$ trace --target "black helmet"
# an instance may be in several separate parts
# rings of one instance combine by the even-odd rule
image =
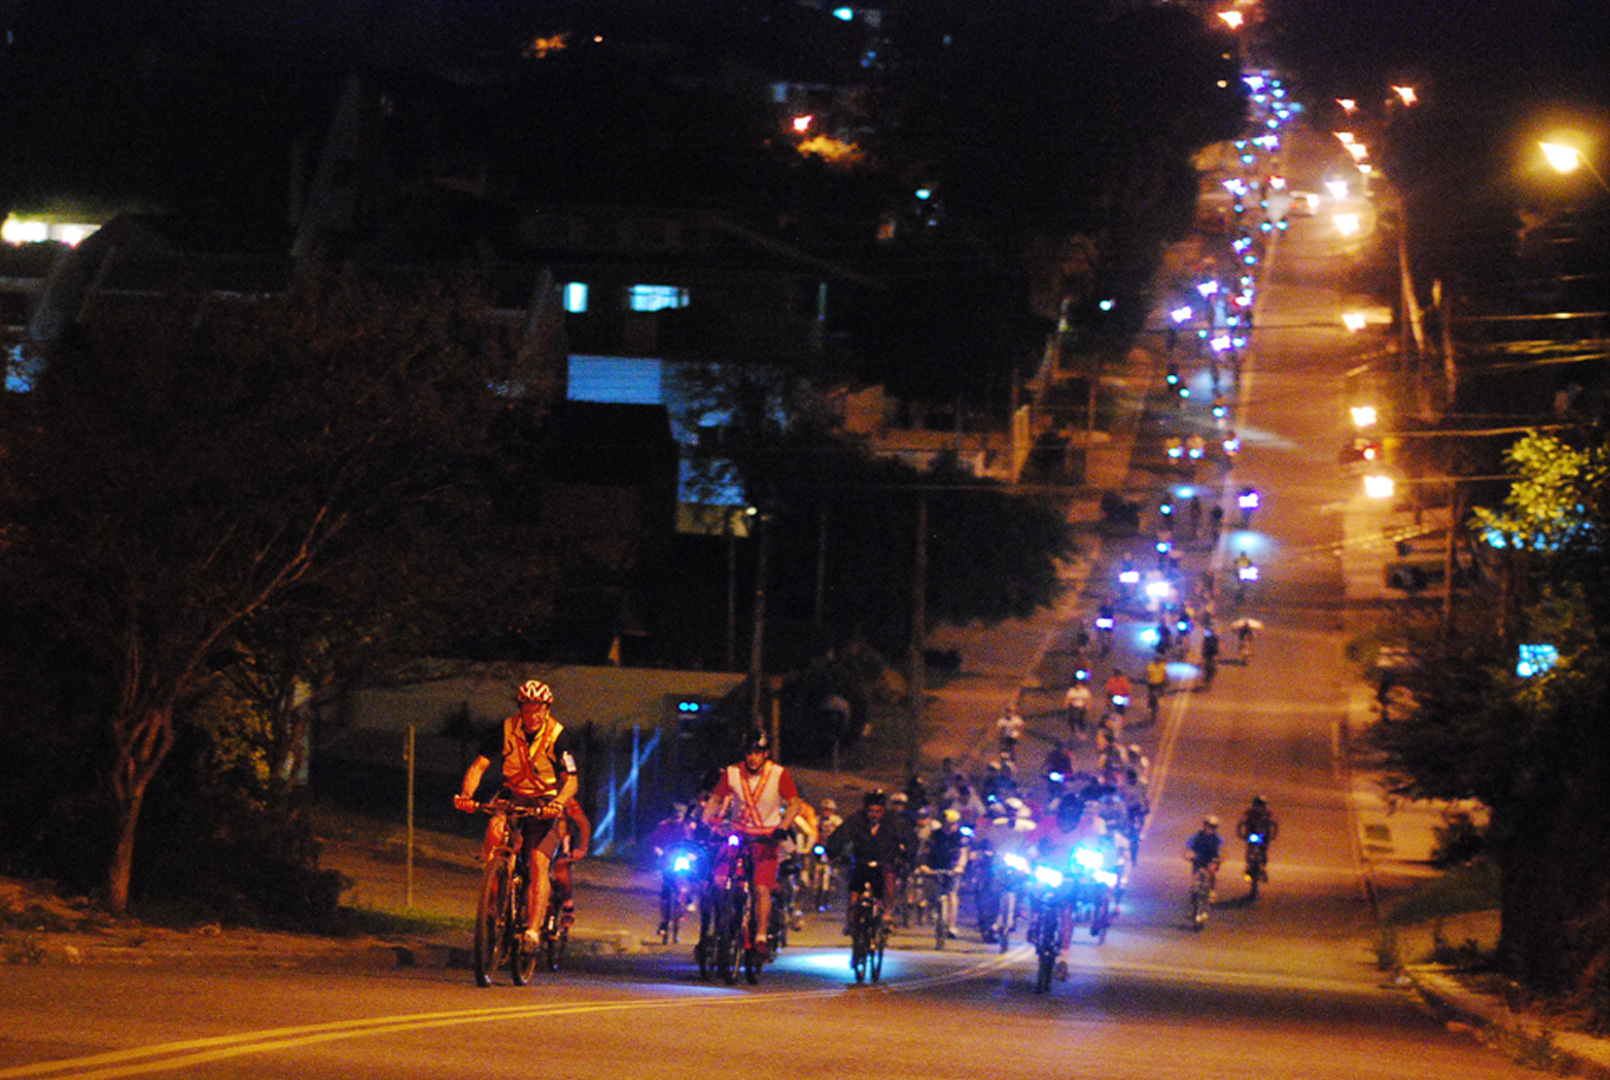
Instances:
[[[886,797],[885,792],[881,789],[875,789],[865,793],[863,797],[863,807],[882,806],[886,805]]]
[[[755,729],[750,732],[745,739],[743,746],[745,754],[756,751],[769,751],[770,745],[769,738],[763,730]]]
[[[1253,794],[1251,801],[1251,805],[1255,807],[1264,807],[1266,803],[1265,799],[1259,794]]]

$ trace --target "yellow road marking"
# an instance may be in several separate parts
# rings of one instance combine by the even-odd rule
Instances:
[[[784,1002],[846,994],[846,987],[803,991],[725,994],[720,996],[683,996],[622,1001],[596,1001],[502,1006],[335,1021],[170,1042],[0,1070],[0,1080],[18,1080],[25,1077],[48,1077],[52,1080],[109,1080],[183,1068],[245,1056],[299,1048],[349,1039],[472,1024],[511,1018],[532,1018],[639,1010]],[[883,985],[889,991],[903,991],[967,980],[1006,966],[1012,956],[996,956],[955,972]]]

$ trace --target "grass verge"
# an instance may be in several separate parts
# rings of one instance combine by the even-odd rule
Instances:
[[[1495,909],[1500,906],[1499,871],[1496,865],[1487,860],[1479,859],[1468,865],[1451,868],[1439,877],[1429,879],[1391,906],[1384,921],[1391,926],[1405,926],[1428,922],[1447,916]]]

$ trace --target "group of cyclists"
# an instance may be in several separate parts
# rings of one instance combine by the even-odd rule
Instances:
[[[1092,880],[1081,868],[1102,867],[1103,894],[1090,933],[1101,937],[1118,911],[1148,813],[1149,762],[1137,743],[1123,744],[1112,731],[1098,749],[1096,770],[1076,771],[1068,741],[1055,741],[1042,771],[1043,793],[1020,783],[1015,764],[1021,719],[1000,731],[1012,768],[995,763],[977,786],[947,759],[932,796],[915,776],[904,792],[867,791],[860,808],[843,819],[831,798],[812,808],[786,768],[771,759],[768,737],[758,730],[746,736],[740,759],[720,771],[692,803],[678,805],[649,839],[663,869],[659,933],[670,941],[685,909],[701,912],[701,938],[711,932],[708,897],[725,889],[731,874],[747,874],[758,932],[746,945],[758,965],[770,960],[778,939],[764,929],[781,924],[799,928],[805,906],[830,907],[833,867],[847,867],[845,897],[867,894],[888,924],[916,909],[932,912],[938,942],[957,938],[962,895],[970,895],[980,941],[1005,945],[1022,915],[1023,867],[1052,866],[1070,882],[1065,909],[1058,913],[1059,948],[1067,947],[1075,924],[1075,882]],[[573,918],[571,864],[586,855],[591,828],[577,801],[577,753],[571,736],[552,714],[553,691],[539,680],[527,680],[515,692],[520,711],[487,734],[453,801],[458,810],[477,811],[476,792],[493,762],[501,766],[500,800],[540,811],[521,819],[529,912],[544,912],[554,890],[568,921]],[[1265,800],[1256,795],[1237,829],[1249,849],[1249,876],[1255,888],[1278,828]],[[1223,853],[1217,818],[1209,816],[1185,845],[1194,876],[1212,879]],[[508,824],[496,813],[488,824],[483,855],[502,844]],[[844,934],[850,934],[849,903],[845,904]]]

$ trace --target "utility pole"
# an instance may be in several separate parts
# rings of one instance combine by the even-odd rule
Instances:
[[[928,511],[927,493],[918,491],[917,496],[917,514],[913,580],[912,623],[908,656],[908,719],[909,725],[906,764],[907,775],[915,774],[920,767],[922,718],[925,700],[925,639]]]
[[[754,597],[754,613],[750,654],[749,677],[751,688],[751,720],[755,728],[761,728],[763,717],[761,708],[763,669],[763,640],[765,628],[766,600],[766,584],[768,553],[769,514],[762,512],[756,517],[756,526],[759,532]]]

